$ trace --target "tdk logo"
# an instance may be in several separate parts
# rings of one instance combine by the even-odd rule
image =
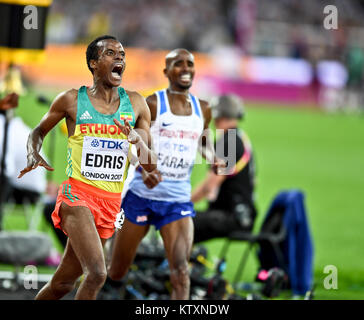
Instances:
[[[95,140],[92,140],[91,145],[93,147],[98,147],[99,145],[99,141],[97,139],[93,139]]]
[[[112,149],[122,149],[122,147],[123,141],[101,140],[103,139],[98,140],[94,139],[91,143],[91,146],[97,148],[101,143],[101,147],[103,148]]]

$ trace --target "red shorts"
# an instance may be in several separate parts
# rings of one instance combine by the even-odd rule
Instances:
[[[59,215],[59,210],[62,203],[63,202],[70,206],[81,206],[89,208],[94,217],[95,224],[100,237],[100,238],[107,239],[113,235],[115,229],[114,224],[117,215],[121,209],[121,193],[111,193],[87,184],[72,178],[70,178],[63,182],[59,189],[55,208],[52,214],[52,218],[55,228],[60,228],[66,235],[66,232],[60,227],[61,219]]]

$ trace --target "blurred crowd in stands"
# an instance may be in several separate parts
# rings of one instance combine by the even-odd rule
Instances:
[[[240,55],[299,58],[307,60],[316,71],[318,62],[328,60],[337,61],[340,77],[344,69],[345,79],[341,81],[346,84],[349,90],[357,90],[363,87],[364,52],[364,0],[304,0],[210,0],[206,1],[186,0],[106,0],[102,1],[94,0],[54,0],[50,10],[47,37],[47,43],[87,43],[101,34],[112,34],[117,36],[126,47],[138,47],[169,50],[178,47],[183,47],[193,51],[212,53],[213,52],[236,52]],[[327,4],[336,6],[338,14],[338,30],[326,30],[323,25],[326,14],[322,10]]]
[[[126,46],[142,47],[154,49],[170,49],[179,46],[198,51],[208,51],[218,44],[237,45],[248,54],[259,55],[308,57],[310,47],[321,47],[326,54],[336,58],[347,45],[352,45],[364,38],[364,1],[360,0],[341,1],[337,0],[308,0],[304,1],[294,0],[211,0],[207,1],[181,0],[166,1],[162,0],[106,0],[102,1],[92,0],[54,0],[50,10],[50,16],[47,36],[48,42],[65,43],[87,42],[103,32],[117,35]],[[324,5],[334,5],[338,8],[339,30],[328,32],[323,27]]]
[[[182,0],[167,1],[163,0],[125,0],[121,1],[115,0],[100,1],[94,0],[83,1],[77,0],[65,0],[59,1],[55,0],[52,5],[50,13],[50,22],[48,36],[50,42],[87,42],[100,34],[116,34],[125,46],[144,47],[154,49],[169,49],[178,46],[186,47],[190,49],[203,51],[209,49],[213,41],[232,41],[229,30],[227,30],[227,15],[223,11],[229,1],[214,0],[206,1]]]

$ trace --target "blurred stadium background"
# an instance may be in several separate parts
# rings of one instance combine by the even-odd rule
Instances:
[[[49,8],[46,30],[46,49],[31,62],[18,63],[23,82],[23,92],[16,112],[29,127],[34,127],[48,109],[37,102],[39,94],[51,99],[62,90],[91,84],[92,79],[86,65],[85,50],[87,43],[99,35],[110,34],[117,36],[127,50],[127,66],[122,85],[146,95],[168,84],[162,73],[165,53],[176,47],[183,47],[194,52],[196,59],[196,75],[191,92],[207,100],[218,94],[230,92],[238,94],[244,102],[247,117],[240,125],[250,135],[256,155],[258,183],[256,193],[259,216],[254,230],[258,230],[272,199],[280,190],[296,188],[305,192],[308,217],[314,245],[315,299],[364,299],[364,256],[362,252],[364,216],[364,169],[364,102],[362,93],[364,60],[364,1],[354,0],[341,1],[291,0],[213,0],[205,1],[183,0],[102,0],[54,0]],[[58,184],[65,179],[66,149],[67,139],[60,129],[56,127],[56,137],[53,178]],[[231,280],[245,245],[236,243],[229,252],[225,276]],[[326,290],[323,285],[324,269],[329,264],[338,268],[338,290]],[[338,12],[338,30],[328,30],[323,27],[325,5],[336,5]],[[5,216],[5,227],[9,230],[26,228],[21,214],[13,213]],[[223,243],[222,238],[207,242],[211,261],[216,257]],[[252,280],[256,273],[257,260],[251,255],[243,280]],[[8,53],[0,49],[0,78],[4,79],[8,66]],[[206,165],[196,165],[193,174],[193,186],[200,181],[206,171]],[[45,139],[44,152],[48,153],[51,147],[49,137]],[[11,270],[11,266],[1,265],[1,270]],[[207,205],[202,201],[196,206],[201,209]],[[42,223],[39,228],[53,232]],[[56,249],[61,250],[59,245],[55,239]],[[45,268],[51,273],[55,270]]]

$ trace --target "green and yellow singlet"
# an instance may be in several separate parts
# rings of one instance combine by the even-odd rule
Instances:
[[[131,146],[126,137],[116,125],[113,121],[114,118],[120,121],[127,119],[133,128],[135,125],[135,115],[131,103],[127,94],[123,88],[119,87],[118,90],[120,101],[119,108],[114,114],[110,115],[103,114],[97,111],[92,105],[87,93],[87,88],[83,86],[78,90],[77,107],[77,117],[74,135],[68,138],[68,144],[67,163],[66,172],[67,176],[109,192],[118,193],[122,192],[124,182],[126,178],[129,164],[128,156]]]

